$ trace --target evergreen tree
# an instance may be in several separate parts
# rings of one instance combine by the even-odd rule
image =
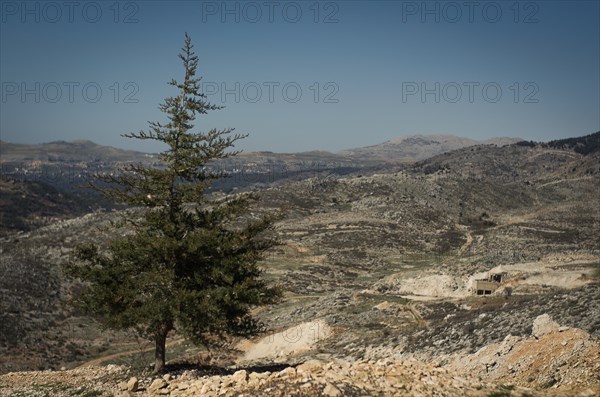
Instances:
[[[249,213],[250,195],[239,195],[219,200],[209,199],[206,191],[210,182],[226,175],[209,170],[213,161],[235,155],[239,151],[229,151],[235,142],[247,136],[233,133],[233,129],[211,130],[205,133],[192,133],[196,116],[222,108],[209,103],[200,89],[200,78],[195,77],[198,63],[188,34],[180,57],[186,72],[182,82],[172,81],[168,83],[178,89],[178,96],[165,98],[159,109],[168,115],[168,123],[149,122],[149,132],[125,134],[127,138],[158,141],[166,144],[167,149],[160,154],[163,166],[155,167],[133,164],[126,167],[117,175],[100,174],[90,186],[116,202],[135,207],[144,207],[143,215],[134,216],[135,211],[125,212],[125,219],[133,232],[112,240],[104,250],[93,244],[80,246],[76,253],[77,260],[68,266],[68,274],[83,281],[84,289],[73,299],[77,305],[100,319],[105,326],[114,329],[132,329],[155,342],[155,373],[164,371],[166,342],[169,331],[176,330],[196,343],[205,344],[227,335],[250,335],[257,332],[258,324],[250,315],[251,306],[276,302],[281,290],[264,282],[258,264],[267,250],[277,243],[268,236],[274,218],[266,216],[253,216]]]

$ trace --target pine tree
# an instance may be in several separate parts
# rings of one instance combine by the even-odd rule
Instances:
[[[219,200],[210,199],[206,192],[211,182],[226,175],[210,170],[212,162],[240,153],[229,149],[248,135],[232,134],[233,129],[211,130],[205,133],[192,133],[196,116],[222,108],[209,103],[200,89],[200,78],[195,77],[198,64],[189,35],[186,34],[184,47],[179,55],[185,69],[183,82],[172,80],[168,83],[178,89],[178,96],[165,98],[159,109],[167,115],[168,123],[149,122],[149,131],[122,135],[128,138],[157,141],[166,144],[167,149],[160,154],[162,166],[156,167],[134,164],[127,166],[117,175],[99,174],[90,186],[116,202],[133,207],[143,207],[142,216],[134,216],[135,211],[125,212],[126,221],[132,232],[113,240],[104,249],[92,243],[78,247],[75,261],[68,266],[68,274],[83,281],[84,289],[73,299],[77,305],[100,319],[105,326],[112,329],[132,329],[155,342],[155,372],[163,372],[165,365],[166,340],[170,331],[176,330],[196,343],[205,344],[228,335],[251,335],[257,332],[258,324],[249,314],[253,306],[276,302],[282,293],[278,287],[268,285],[262,278],[258,263],[276,242],[269,234],[274,218],[267,216],[250,216],[249,207],[253,196],[239,195]]]

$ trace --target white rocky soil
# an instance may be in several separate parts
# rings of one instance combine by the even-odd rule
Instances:
[[[139,378],[132,376],[129,368],[125,366],[86,367],[73,370],[11,373],[0,376],[0,396],[115,396],[119,397],[166,396],[176,397],[261,396],[521,396],[570,396],[591,397],[600,394],[600,344],[583,330],[560,326],[547,315],[537,317],[533,324],[533,335],[524,338],[508,335],[502,343],[491,344],[470,355],[457,355],[446,365],[421,362],[414,358],[348,361],[335,359],[326,362],[318,359],[307,360],[299,365],[271,371],[264,370],[240,369],[228,375],[206,375],[197,370],[182,370],[160,376]],[[249,347],[245,358],[289,358],[296,350],[283,347],[286,333],[282,332],[273,336],[274,348],[265,348],[267,341],[263,340]],[[302,324],[297,330],[319,332],[326,336],[331,330],[320,321]],[[310,341],[303,340],[303,349],[311,348]]]
[[[285,362],[288,356],[308,351],[315,347],[319,341],[329,337],[333,333],[331,328],[324,320],[315,320],[317,321],[306,322],[277,333],[271,334],[263,338],[256,342],[243,341],[237,347],[237,349],[245,352],[239,363],[248,363],[262,359],[269,359],[274,361]]]
[[[414,276],[408,276],[404,273],[395,273],[375,283],[371,289],[364,292],[384,292],[390,294],[400,295],[415,300],[424,300],[424,298],[459,298],[466,297],[472,294],[472,287],[475,280],[486,280],[489,274],[503,273],[508,276],[508,281],[503,282],[497,293],[501,293],[509,286],[513,292],[528,291],[537,286],[554,287],[565,289],[573,289],[593,281],[594,268],[589,266],[590,261],[598,259],[594,257],[579,258],[553,257],[534,262],[526,262],[508,265],[501,265],[484,272],[475,273],[468,277],[448,274],[429,274]]]

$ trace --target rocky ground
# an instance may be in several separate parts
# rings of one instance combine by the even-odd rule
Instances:
[[[454,355],[448,365],[421,361],[415,358],[346,361],[338,359],[327,361],[320,359],[310,359],[296,365],[289,365],[220,369],[220,373],[215,373],[215,368],[177,369],[161,376],[139,377],[131,376],[130,368],[124,366],[86,367],[55,372],[17,372],[0,376],[0,396],[117,396],[121,397],[162,396],[183,397],[208,396],[439,396],[593,396],[600,392],[600,345],[584,331],[558,325],[546,314],[534,320],[532,336],[522,337],[509,335],[500,343],[489,345],[470,355]]]
[[[600,157],[597,153],[584,156],[569,150],[549,148],[477,146],[438,156],[413,165],[387,169],[378,173],[322,176],[288,183],[278,183],[260,190],[256,211],[285,210],[286,217],[276,226],[282,242],[264,261],[265,277],[280,282],[286,290],[285,299],[278,305],[256,309],[256,316],[266,325],[267,333],[252,341],[232,340],[225,352],[207,352],[192,346],[175,333],[168,339],[169,379],[148,375],[149,345],[131,335],[100,330],[97,323],[63,305],[75,285],[65,282],[61,269],[76,244],[89,240],[102,241],[114,235],[107,226],[118,217],[118,212],[98,212],[3,238],[1,250],[0,373],[13,372],[0,377],[0,396],[62,396],[127,395],[127,384],[134,375],[138,380],[132,396],[159,395],[419,395],[530,396],[599,394],[598,339],[600,335],[600,190]],[[472,296],[468,280],[500,266],[512,277],[498,294],[482,297]],[[550,333],[538,333],[533,320],[546,313],[561,326],[549,325]],[[50,369],[55,372],[16,372]],[[89,362],[95,366],[76,368]]]
[[[457,359],[449,367],[483,377],[488,380],[545,389],[551,388],[562,389],[577,389],[590,386],[597,391],[600,384],[598,377],[600,370],[600,352],[597,339],[591,338],[589,334],[579,329],[561,326],[545,314],[537,317],[532,326],[532,336],[521,336],[507,335],[502,342],[488,345],[471,355]]]

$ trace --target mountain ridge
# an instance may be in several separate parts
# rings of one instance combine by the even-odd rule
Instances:
[[[418,135],[402,136],[391,139],[382,143],[365,147],[350,149],[338,152],[340,154],[359,158],[372,157],[384,160],[419,161],[443,153],[467,147],[485,144],[492,144],[498,146],[520,142],[522,138],[513,138],[501,137],[480,141],[469,138],[451,135],[422,135]]]
[[[11,143],[0,139],[0,161],[6,162],[9,161],[69,161],[67,162],[96,160],[107,161],[126,161],[131,159],[138,160],[148,158],[152,158],[154,154],[147,153],[131,150],[122,149],[98,144],[89,140],[82,140],[66,141],[60,140],[37,144],[29,144]]]
[[[315,158],[348,160],[352,159],[366,161],[370,160],[385,161],[418,161],[444,152],[481,144],[490,144],[501,145],[519,142],[521,138],[498,137],[482,141],[451,135],[424,135],[418,134],[396,137],[378,144],[333,152],[317,149],[300,152],[294,152],[250,151],[241,153],[241,158],[251,159],[262,158],[280,159]],[[30,160],[53,161],[87,161],[91,158],[104,161],[142,161],[155,158],[156,154],[118,148],[111,146],[101,145],[89,140],[81,139],[70,141],[60,140],[37,144],[22,144],[0,141],[0,159],[4,161],[25,161]]]

